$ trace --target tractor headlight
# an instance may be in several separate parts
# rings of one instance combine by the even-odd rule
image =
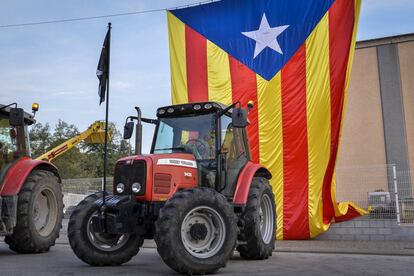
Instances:
[[[139,193],[141,189],[141,184],[138,182],[134,182],[131,187],[132,188],[132,192],[135,194]]]
[[[116,187],[116,190],[118,194],[119,194],[123,193],[125,189],[125,185],[122,183],[118,183]]]
[[[213,107],[212,104],[208,103],[204,105],[204,108],[207,109],[211,109]]]

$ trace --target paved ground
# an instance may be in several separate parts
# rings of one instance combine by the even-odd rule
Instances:
[[[347,254],[294,253],[282,252],[277,252],[267,261],[245,261],[236,255],[218,275],[293,275],[413,275],[414,267],[414,257],[410,256],[357,255]],[[76,275],[177,275],[164,264],[154,248],[145,248],[127,264],[116,267],[91,267],[78,260],[68,245],[61,244],[56,246],[48,253],[32,255],[19,255],[10,251],[4,243],[0,242],[0,275],[59,275],[63,276]]]
[[[236,254],[224,269],[220,270],[219,275],[284,275],[394,275],[413,275],[414,267],[414,243],[406,242],[365,242],[323,241],[314,240],[310,241],[276,241],[276,251],[269,260],[261,261],[244,261]],[[165,265],[158,255],[153,241],[146,241],[140,253],[128,263],[117,267],[91,267],[82,262],[75,256],[70,247],[66,236],[67,220],[64,220],[61,236],[57,241],[57,245],[48,253],[43,254],[19,255],[9,250],[0,238],[0,275],[92,275],[178,275]]]
[[[379,255],[395,255],[414,256],[414,242],[400,241],[338,241],[316,240],[302,240],[298,241],[276,241],[276,252],[315,253],[356,254]],[[68,219],[64,219],[60,237],[57,241],[58,244],[68,244],[67,236],[66,235],[68,223]],[[146,240],[144,244],[144,248],[155,248],[155,243],[151,240]]]

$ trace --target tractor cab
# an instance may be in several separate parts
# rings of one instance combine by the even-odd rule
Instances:
[[[158,123],[156,128],[151,151],[152,154],[164,154],[185,153],[192,154],[196,159],[199,177],[198,182],[200,186],[213,188],[229,196],[233,195],[234,190],[238,175],[241,170],[250,158],[250,153],[249,146],[245,129],[247,122],[245,114],[241,114],[241,109],[234,109],[241,118],[234,118],[232,116],[234,110],[215,102],[199,103],[178,105],[162,107],[157,110]],[[237,126],[234,126],[234,119],[239,121]]]
[[[74,252],[81,260],[92,265],[115,265],[124,263],[137,254],[144,239],[155,239],[158,252],[166,264],[178,272],[192,275],[213,273],[225,265],[236,247],[242,257],[248,259],[265,259],[270,256],[274,247],[276,222],[274,198],[269,181],[271,174],[267,169],[251,160],[246,130],[248,110],[240,107],[240,102],[227,106],[213,102],[202,102],[161,107],[157,109],[157,119],[142,118],[140,109],[136,106],[137,116],[128,116],[124,129],[124,139],[131,138],[136,121],[135,155],[122,158],[115,165],[113,185],[113,193],[94,194],[84,199],[73,212],[68,226],[68,238]],[[141,122],[156,124],[150,155],[141,154],[142,127]],[[250,102],[248,109],[253,106]]]
[[[26,156],[30,157],[30,152],[28,132],[27,126],[33,124],[35,121],[33,115],[23,111],[23,109],[11,106],[16,104],[6,105],[0,105],[0,182],[9,167],[22,157]],[[33,108],[34,113],[38,109],[38,105],[34,103]]]

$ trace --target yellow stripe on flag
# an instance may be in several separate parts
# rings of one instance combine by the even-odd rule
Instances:
[[[330,72],[329,49],[329,19],[327,13],[318,24],[306,41],[306,85],[307,123],[308,145],[308,198],[309,224],[310,234],[312,238],[327,230],[330,225],[324,225],[323,220],[323,211],[322,192],[323,182],[330,155],[330,145],[331,135],[330,130],[331,126],[330,101]]]
[[[268,82],[257,74],[258,116],[259,141],[260,161],[261,164],[266,164],[272,175],[271,183],[273,191],[275,195],[277,219],[277,239],[283,239],[283,146],[281,93],[281,75],[280,72]]]
[[[208,96],[210,101],[214,101],[222,103],[226,105],[232,104],[232,94],[231,79],[229,59],[227,53],[213,43],[207,40],[207,59],[208,81]]]
[[[185,34],[185,24],[181,21],[170,12],[167,12],[169,31],[170,60],[171,76],[172,103],[177,104],[188,103],[187,84],[186,61]]]

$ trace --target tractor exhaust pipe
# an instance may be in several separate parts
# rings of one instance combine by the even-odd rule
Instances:
[[[153,124],[157,125],[158,121],[158,120],[154,119],[142,118],[141,113],[141,111],[139,107],[134,107],[137,112],[137,116],[128,116],[126,119],[124,127],[123,139],[127,140],[131,138],[133,134],[134,126],[134,120],[137,120],[136,126],[135,147],[135,155],[141,155],[142,153],[142,122]]]
[[[137,119],[136,128],[135,147],[135,155],[141,155],[142,153],[142,125],[141,112],[140,108],[136,106],[135,109],[137,112]]]

